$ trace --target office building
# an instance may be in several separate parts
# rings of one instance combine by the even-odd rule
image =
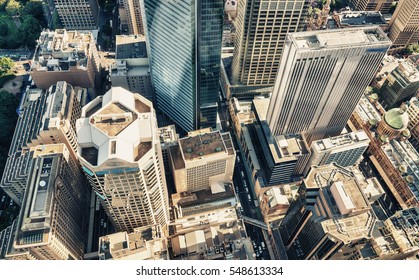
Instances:
[[[140,34],[144,35],[144,29],[142,17],[140,4],[140,0],[122,0],[127,20],[128,34]]]
[[[419,41],[419,2],[416,0],[400,0],[394,13],[390,21],[390,26],[389,37],[393,43],[394,46],[398,46],[403,47],[410,44],[417,44]]]
[[[151,54],[151,66],[153,83],[156,90],[157,108],[171,119],[186,132],[207,127],[215,128],[216,126],[222,38],[223,28],[223,14],[224,0],[189,0],[177,1],[155,0],[144,0],[144,4],[147,26],[146,30],[147,40]]]
[[[385,109],[389,109],[400,106],[401,103],[408,100],[419,92],[419,55],[414,55],[402,62],[392,71],[388,75],[386,79],[380,89],[379,94],[379,100]]]
[[[302,31],[304,27],[304,22],[307,12],[309,1],[305,0],[279,1],[243,0],[238,2],[237,13],[237,17],[235,21],[236,29],[236,37],[234,55],[232,65],[232,85],[239,84],[249,86],[273,86],[279,69],[280,60],[283,52],[287,33]]]
[[[32,162],[32,155],[30,149],[41,145],[62,143],[66,145],[71,157],[76,160],[77,140],[75,123],[81,114],[81,107],[73,87],[65,82],[60,81],[53,85],[46,91],[29,89],[22,99],[22,103],[20,109],[20,113],[10,147],[8,157],[1,182],[1,187],[16,203],[20,205],[25,191],[28,175]]]
[[[169,220],[169,207],[160,142],[157,135],[157,124],[152,103],[138,94],[133,94],[122,88],[117,87],[111,89],[104,95],[96,98],[83,107],[81,119],[77,120],[78,150],[79,160],[94,190],[101,200],[102,205],[117,231],[133,232],[134,228],[150,225],[160,225],[164,230]]]
[[[352,246],[362,239],[370,239],[376,219],[368,202],[362,192],[359,182],[351,172],[334,164],[317,167],[313,167],[301,186],[299,190],[299,197],[291,203],[290,208],[282,222],[279,229],[289,259],[333,259],[335,254],[343,248]]]
[[[97,0],[83,0],[79,1],[73,0],[53,0],[56,10],[58,14],[63,27],[69,30],[92,30],[98,28],[99,6]]]
[[[260,209],[266,224],[269,224],[276,221],[283,219],[289,208],[290,204],[288,198],[283,191],[283,188],[273,187],[263,192],[259,197],[260,205]]]
[[[385,13],[389,13],[389,11],[392,6],[393,0],[350,0],[349,2],[355,10],[362,11],[379,11],[384,14]]]
[[[307,174],[311,166],[317,166],[326,165],[334,162],[340,166],[345,167],[350,167],[360,162],[363,154],[368,147],[370,142],[369,138],[363,130],[349,133],[325,139],[314,141],[311,146],[311,156],[304,173]]]
[[[381,28],[386,32],[389,28],[389,24],[384,17],[381,12],[368,11],[362,10],[358,11],[344,10],[346,11],[338,12],[334,11],[333,14],[332,19],[328,21],[326,25],[327,29],[340,28],[346,28],[361,27],[369,25],[377,25]]]
[[[376,26],[371,27],[304,32],[288,34],[278,76],[273,91],[267,115],[267,119],[273,135],[292,133],[305,133],[308,145],[316,140],[340,134],[368,85],[373,78],[381,62],[391,43],[382,30]]]
[[[99,69],[99,59],[96,47],[96,43],[92,33],[85,31],[68,31],[64,29],[58,29],[54,31],[45,31],[41,32],[38,43],[32,63],[30,74],[37,87],[46,90],[53,84],[59,81],[65,81],[74,86],[79,86],[85,88],[95,88],[95,79]]]
[[[110,71],[110,78],[113,87],[122,87],[127,90],[134,93],[138,93],[154,103],[154,95],[149,64],[149,60],[145,38],[144,36],[136,35],[118,35],[116,38],[115,64],[112,65]]]
[[[139,228],[135,228],[132,233],[123,232],[119,232],[105,236],[99,238],[99,259],[102,260],[168,260],[169,257],[167,245],[167,241],[159,225],[151,225]]]
[[[232,142],[230,132],[221,133],[220,131],[212,131],[208,127],[207,129],[190,132],[187,137],[179,139],[179,144],[170,148],[172,163],[172,169],[177,193],[186,192],[195,192],[201,190],[210,189],[216,193],[218,189],[222,189],[225,182],[231,182],[235,163],[235,149]]]
[[[78,165],[77,161],[72,158],[68,150],[64,144],[53,144],[34,148],[34,161],[29,176],[20,214],[17,220],[17,229],[13,247],[17,249],[26,249],[39,260],[53,260],[82,259],[84,252],[84,242],[90,192],[85,178]]]

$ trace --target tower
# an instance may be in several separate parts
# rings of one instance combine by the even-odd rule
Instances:
[[[114,87],[103,96],[99,96],[82,108],[82,117],[77,122],[77,130],[79,147],[78,152],[78,157],[91,185],[101,200],[105,210],[117,230],[132,232],[133,228],[157,224],[164,228],[168,225],[169,217],[169,211],[168,198],[160,142],[157,135],[157,124],[154,110],[151,102],[138,94],[134,94],[120,87]]]
[[[238,2],[238,14],[236,20],[236,37],[234,54],[232,66],[232,83],[250,86],[273,86],[279,67],[280,59],[284,49],[284,45],[287,33],[302,31],[304,26],[304,18],[307,12],[309,1],[305,0],[271,1],[251,0],[242,0]]]
[[[394,46],[405,46],[409,44],[417,44],[419,41],[419,2],[416,0],[400,0],[398,5],[390,21],[390,26],[389,37],[392,41]]]
[[[325,137],[338,135],[346,124],[362,95],[365,89],[373,78],[383,58],[391,43],[382,30],[376,26],[364,28],[354,28],[346,30],[331,30],[303,32],[288,34],[286,44],[268,110],[267,119],[273,135],[305,132],[308,143]]]
[[[151,63],[152,79],[155,87],[157,103],[157,108],[169,117],[185,131],[191,131],[203,127],[215,127],[217,115],[217,106],[219,82],[223,23],[223,0],[184,0],[176,1],[154,0],[144,0],[144,11],[146,19],[146,34],[149,44]]]

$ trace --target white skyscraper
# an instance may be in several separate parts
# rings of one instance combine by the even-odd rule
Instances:
[[[158,224],[165,228],[169,221],[168,198],[160,143],[157,133],[157,124],[152,103],[138,94],[134,94],[120,87],[110,89],[104,96],[98,97],[82,108],[82,118],[77,121],[77,130],[79,146],[78,155],[83,169],[97,194],[101,198],[103,206],[118,231],[126,231],[131,232],[135,228],[143,226]]]
[[[308,144],[317,139],[338,135],[344,127],[369,83],[373,78],[391,42],[377,25],[372,27],[305,32],[301,32],[288,34],[285,47],[267,115],[267,119],[273,135],[305,132]]]

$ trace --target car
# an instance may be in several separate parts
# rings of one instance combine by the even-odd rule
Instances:
[[[237,156],[237,160],[240,164],[240,158],[241,157]]]
[[[248,196],[249,203],[250,201],[251,203],[252,199],[251,197],[249,193]]]
[[[101,219],[100,222],[100,223],[102,227],[104,223],[104,219]]]
[[[241,174],[242,178],[245,178],[245,175],[243,171],[241,171]]]
[[[261,243],[262,249],[265,249],[265,243],[262,241]]]
[[[249,193],[249,189],[246,187],[245,189],[246,193]]]

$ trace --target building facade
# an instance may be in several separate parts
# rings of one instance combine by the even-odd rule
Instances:
[[[61,22],[64,28],[71,30],[92,30],[98,28],[99,6],[97,0],[84,0],[80,1],[72,0],[54,0],[54,4],[59,16]]]
[[[157,224],[165,229],[169,220],[169,212],[168,197],[160,143],[157,133],[157,124],[154,110],[151,102],[137,94],[133,94],[119,87],[110,89],[104,96],[98,97],[83,107],[81,119],[77,120],[78,150],[78,157],[88,179],[99,198],[107,214],[118,231],[126,231],[131,232],[138,227]]]
[[[128,35],[120,35],[116,37],[116,54],[115,52],[116,59],[115,64],[112,65],[110,71],[110,78],[113,87],[122,87],[127,90],[134,93],[138,93],[154,103],[155,99],[151,78],[151,76],[146,44],[144,36],[136,35],[126,36]]]
[[[90,192],[86,179],[83,175],[76,160],[71,157],[69,152],[64,144],[45,145],[46,149],[37,148],[34,152],[34,163],[29,174],[26,190],[17,224],[17,230],[13,246],[17,249],[27,250],[39,260],[53,260],[82,259],[84,252],[85,231],[87,223],[87,217]]]
[[[237,16],[235,20],[236,30],[234,55],[232,65],[232,85],[239,84],[249,86],[273,86],[279,69],[280,60],[283,52],[287,33],[302,31],[304,27],[303,23],[307,14],[308,5],[310,1],[304,0],[276,1],[264,1],[258,0],[254,1],[246,0],[238,1]]]
[[[350,0],[349,3],[356,9],[354,10],[363,11],[379,11],[384,14],[389,12],[389,11],[392,6],[393,0]]]
[[[188,137],[179,139],[179,144],[170,148],[173,174],[177,193],[186,192],[193,192],[208,189],[215,189],[225,182],[231,182],[235,163],[235,150],[229,132],[223,133],[219,131],[212,131],[208,128],[203,130],[190,132]]]
[[[405,61],[401,62],[394,70],[390,72],[380,89],[379,94],[379,100],[385,109],[389,109],[400,106],[402,102],[406,101],[418,93],[419,93],[419,55],[413,55]]]
[[[288,35],[279,72],[274,88],[267,115],[267,119],[273,135],[277,135],[289,133],[305,133],[308,145],[316,140],[340,134],[368,85],[373,78],[379,66],[391,43],[382,30],[376,26],[362,28],[356,28],[345,30],[332,30],[292,33]]]
[[[128,34],[140,34],[144,35],[144,29],[142,16],[141,9],[140,0],[123,0],[123,6],[124,6],[127,19],[128,30]]]
[[[304,173],[307,174],[311,166],[317,166],[326,165],[334,162],[340,166],[345,167],[350,167],[358,163],[362,160],[362,156],[366,149],[368,148],[370,141],[368,137],[364,131],[360,130],[358,131],[320,140],[314,141],[311,146],[311,156]]]
[[[180,1],[144,0],[144,6],[147,26],[146,30],[151,54],[151,66],[153,83],[156,90],[157,108],[169,117],[181,128],[186,132],[200,128],[211,127],[215,128],[217,116],[217,106],[220,70],[221,50],[223,26],[223,10],[224,2],[220,0],[213,1],[207,0],[184,0]]]
[[[77,159],[76,153],[77,151],[76,120],[81,116],[81,107],[73,87],[65,82],[58,82],[50,87],[46,92],[28,90],[23,98],[21,110],[11,144],[9,151],[8,157],[1,182],[1,187],[16,203],[20,205],[24,194],[29,171],[32,164],[33,155],[30,149],[41,145],[62,143],[65,144],[72,158]]]
[[[409,44],[417,44],[419,40],[419,2],[415,0],[400,0],[390,22],[390,26],[389,37],[393,43],[394,46],[399,46],[403,47]]]

